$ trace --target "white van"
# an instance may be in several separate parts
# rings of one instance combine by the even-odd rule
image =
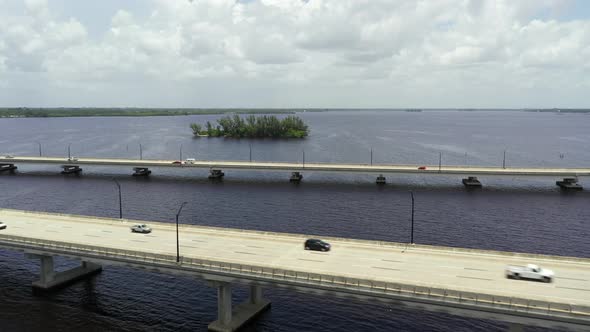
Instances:
[[[197,160],[194,158],[188,158],[184,161],[188,164],[192,164]]]

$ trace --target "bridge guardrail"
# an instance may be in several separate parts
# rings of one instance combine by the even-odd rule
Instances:
[[[235,263],[193,258],[182,257],[180,266],[187,267],[195,267],[206,271],[229,272],[239,276],[250,277],[264,277],[276,280],[294,281],[301,284],[326,286],[338,291],[338,288],[361,290],[367,295],[389,294],[407,297],[428,299],[454,303],[467,304],[506,309],[514,311],[556,315],[586,319],[590,319],[590,306],[577,305],[486,294],[419,285],[414,285],[331,275]],[[51,249],[64,250],[73,253],[99,254],[105,257],[122,258],[130,258],[144,262],[164,264],[177,268],[176,256],[129,250],[30,238],[10,235],[0,235],[0,242],[18,244],[26,244],[38,247],[33,249]]]

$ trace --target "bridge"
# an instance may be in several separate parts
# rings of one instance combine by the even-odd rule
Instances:
[[[468,187],[481,187],[481,183],[476,177],[482,175],[517,176],[545,176],[557,178],[563,178],[555,183],[565,189],[583,189],[578,182],[578,176],[590,176],[590,168],[541,168],[519,167],[464,166],[434,165],[404,165],[382,164],[354,164],[320,163],[292,162],[227,161],[187,161],[101,158],[71,158],[49,157],[26,157],[0,156],[0,172],[5,171],[14,172],[17,168],[17,164],[56,164],[61,165],[64,174],[78,173],[82,171],[81,165],[108,166],[133,166],[135,176],[145,176],[151,173],[150,167],[167,167],[187,169],[200,168],[210,169],[209,178],[216,179],[222,178],[225,174],[222,170],[287,171],[291,172],[290,181],[297,182],[302,180],[304,171],[315,172],[335,172],[377,174],[376,184],[386,184],[386,178],[382,175],[395,173],[402,174],[455,175],[468,176],[462,180],[463,184]]]
[[[208,325],[212,331],[234,331],[271,305],[263,295],[263,288],[276,287],[362,300],[380,301],[397,305],[464,316],[498,320],[508,323],[510,330],[521,330],[524,324],[557,329],[590,330],[590,259],[410,244],[324,237],[333,246],[330,252],[305,251],[303,247],[304,240],[316,236],[185,225],[165,223],[0,209],[0,220],[7,224],[7,228],[0,231],[0,248],[24,252],[26,257],[41,260],[40,278],[32,284],[37,289],[60,287],[100,271],[103,265],[120,265],[205,279],[211,287],[215,287],[218,295],[218,320]],[[522,265],[531,263],[555,270],[555,281],[550,283],[505,279],[504,270],[507,264]],[[53,259],[56,255],[81,261],[80,266],[71,270],[58,272],[54,270]],[[244,303],[234,306],[230,297],[234,285],[250,286],[250,298]],[[131,233],[130,226],[137,223],[146,223],[154,230],[149,234]]]

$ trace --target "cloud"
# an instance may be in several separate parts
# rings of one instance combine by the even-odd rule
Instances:
[[[172,104],[167,106],[238,106],[242,103],[262,107],[316,106],[321,107],[453,107],[531,106],[567,94],[571,103],[587,103],[583,90],[589,85],[590,19],[563,21],[558,14],[567,11],[570,1],[550,0],[493,1],[467,0],[413,1],[389,0],[259,0],[253,1],[217,0],[155,0],[143,3],[150,10],[118,10],[104,27],[102,34],[89,36],[86,28],[77,17],[62,17],[47,0],[27,0],[19,8],[0,0],[0,72],[10,92],[0,92],[0,97],[14,104],[30,103],[22,86],[44,92],[57,92],[55,99],[67,104],[69,94],[90,90],[97,97],[89,99],[88,104],[104,103],[113,87],[130,91],[141,91],[143,86],[180,97],[182,105]],[[242,89],[246,86],[272,90],[274,95],[255,94],[257,99],[245,100]],[[131,92],[123,102],[132,106],[138,100],[157,102],[156,96],[144,97],[138,92]],[[521,94],[506,93],[507,100],[497,101],[501,91],[521,91]],[[211,92],[212,86],[225,88],[216,100]],[[427,99],[415,91],[426,94],[446,88]],[[24,72],[38,77],[37,83],[29,76],[23,81]],[[349,97],[335,98],[344,89]],[[192,91],[190,96],[180,95],[184,91]],[[470,91],[479,97],[470,98]],[[552,97],[546,91],[555,91]]]

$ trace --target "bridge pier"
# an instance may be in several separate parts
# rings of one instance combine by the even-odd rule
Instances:
[[[41,263],[40,274],[40,279],[32,283],[33,289],[44,290],[49,290],[61,287],[88,276],[98,273],[102,270],[102,266],[90,262],[82,261],[80,266],[61,272],[55,272],[54,265],[53,256],[33,254],[26,254],[26,257],[32,259],[40,259]]]
[[[565,178],[561,181],[556,181],[556,185],[565,190],[582,190],[583,188],[578,182],[577,178]]]
[[[151,174],[151,170],[150,170],[146,167],[135,167],[133,168],[134,172],[132,175],[133,176],[148,176]]]
[[[210,173],[208,177],[210,179],[222,179],[224,176],[225,175],[223,171],[219,169],[210,169]]]
[[[289,180],[291,182],[299,183],[303,179],[303,175],[299,172],[292,172],[291,176]]]
[[[524,327],[522,324],[514,323],[509,323],[508,327],[508,331],[511,332],[522,332],[524,331]]]
[[[210,281],[210,285],[217,288],[218,298],[218,319],[207,326],[210,331],[223,332],[232,332],[237,330],[245,324],[270,307],[270,301],[263,299],[261,286],[255,285],[250,285],[250,295],[248,300],[232,309],[232,296],[231,283],[222,281]]]
[[[386,184],[386,179],[381,173],[376,179],[376,184],[382,185],[380,184]]]
[[[63,170],[62,170],[61,174],[78,174],[83,170],[77,165],[63,165],[61,166]]]
[[[476,176],[469,176],[468,178],[464,179],[462,179],[462,183],[463,183],[465,187],[470,188],[479,188],[483,186]]]
[[[11,163],[0,163],[0,172],[8,171],[12,174],[14,174],[16,169],[18,167]]]

